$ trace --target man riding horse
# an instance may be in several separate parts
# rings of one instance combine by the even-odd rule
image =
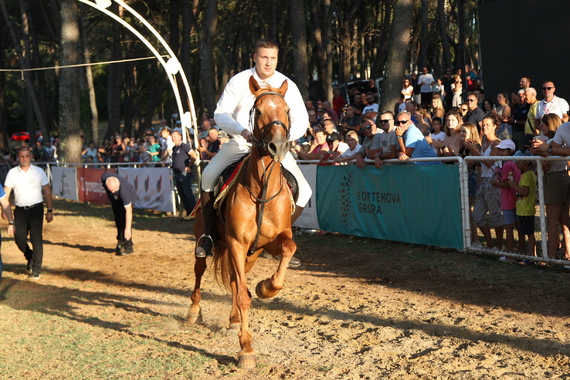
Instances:
[[[284,97],[290,109],[290,131],[289,140],[293,141],[300,138],[305,132],[309,124],[308,116],[303,99],[296,85],[284,75],[276,70],[278,58],[278,47],[276,43],[268,39],[261,39],[256,43],[253,58],[256,65],[252,68],[241,72],[232,77],[226,86],[222,95],[218,102],[214,117],[217,125],[232,137],[206,167],[202,175],[201,191],[202,213],[204,220],[204,233],[197,242],[196,257],[204,257],[210,255],[217,239],[216,232],[216,211],[214,207],[214,188],[218,177],[226,167],[238,161],[250,152],[251,148],[253,125],[251,111],[255,101],[255,97],[250,90],[249,81],[252,75],[261,88],[272,87],[278,88],[286,79],[288,83],[288,90]],[[292,216],[292,223],[296,220],[311,197],[312,191],[292,155],[288,153],[282,163],[283,167],[291,173],[297,181],[299,192],[295,210]],[[293,266],[298,266],[301,262],[294,258],[297,262],[289,263]]]

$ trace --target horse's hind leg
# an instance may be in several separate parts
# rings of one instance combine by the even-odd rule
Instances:
[[[256,293],[258,297],[264,299],[273,297],[284,287],[285,276],[288,265],[296,250],[296,245],[292,238],[291,230],[282,232],[277,238],[276,241],[280,248],[282,257],[276,272],[269,278],[258,283],[256,287]]]
[[[206,258],[196,258],[194,269],[195,275],[195,283],[194,290],[191,296],[192,304],[189,310],[187,320],[188,322],[193,324],[196,323],[200,315],[201,307],[200,309],[201,293],[200,289],[202,277],[207,267]]]

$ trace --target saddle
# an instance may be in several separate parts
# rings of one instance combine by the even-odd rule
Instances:
[[[215,195],[214,208],[219,210],[229,191],[233,187],[243,168],[245,168],[250,156],[250,154],[245,155],[236,162],[229,165],[218,178],[217,183],[214,189],[214,197]],[[281,172],[286,181],[291,195],[292,209],[293,211],[298,198],[298,184],[293,174],[282,166],[281,167]],[[194,216],[201,207],[201,198],[190,215]]]

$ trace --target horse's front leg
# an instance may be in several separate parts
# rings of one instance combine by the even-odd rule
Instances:
[[[251,305],[251,295],[247,289],[247,285],[245,269],[245,261],[247,248],[241,244],[232,239],[227,239],[227,245],[230,263],[234,277],[233,286],[232,284],[233,301],[241,319],[241,328],[238,334],[241,350],[238,356],[238,367],[242,369],[250,369],[256,366],[255,360],[256,354],[252,346],[252,335],[248,325],[248,312]]]
[[[287,231],[284,231],[277,237],[275,242],[278,246],[281,252],[281,260],[276,272],[269,278],[259,282],[256,287],[256,293],[259,298],[264,299],[273,297],[283,288],[285,280],[286,271],[290,261],[296,250],[296,244],[292,239],[292,234],[291,229]]]
[[[204,273],[207,267],[206,258],[196,258],[194,269],[195,275],[195,283],[194,290],[191,296],[192,304],[189,310],[187,320],[188,322],[193,324],[197,322],[197,321],[200,316],[201,308],[200,309],[201,293],[200,289],[201,287],[201,280]]]

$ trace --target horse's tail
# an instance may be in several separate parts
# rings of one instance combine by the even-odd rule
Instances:
[[[229,261],[228,252],[225,246],[222,242],[218,242],[214,251],[213,262],[213,267],[216,281],[221,285],[225,287],[227,291],[231,291],[231,286],[230,282],[231,276],[231,270]]]

